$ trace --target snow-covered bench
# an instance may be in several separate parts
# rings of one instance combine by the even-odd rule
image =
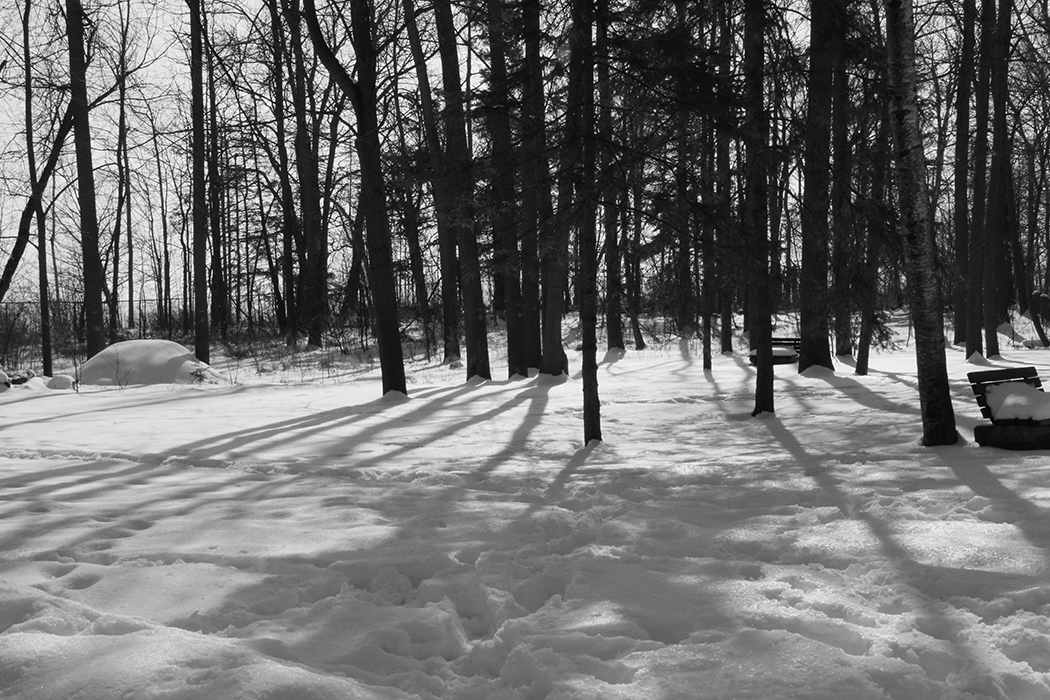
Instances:
[[[982,446],[991,446],[1015,450],[1038,449],[1050,449],[1050,394],[1045,393],[1035,367],[1021,367],[970,372],[967,376],[983,416],[992,423],[975,426],[975,440]]]
[[[790,364],[798,361],[801,342],[800,338],[794,337],[787,337],[783,338],[772,338],[771,343],[773,354],[773,364]],[[753,365],[757,364],[757,349],[752,349],[749,354],[749,362]]]

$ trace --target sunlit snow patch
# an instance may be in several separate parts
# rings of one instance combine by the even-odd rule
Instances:
[[[119,386],[175,383],[179,384],[216,383],[221,382],[221,376],[206,364],[198,360],[186,347],[171,341],[155,339],[121,341],[108,347],[88,360],[80,369],[80,383],[84,385]]]

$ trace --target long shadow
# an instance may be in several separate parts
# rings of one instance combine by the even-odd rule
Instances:
[[[1031,502],[1007,487],[986,466],[978,464],[968,464],[964,466],[954,464],[949,467],[958,480],[976,494],[984,497],[1021,515],[1019,519],[1011,523],[1020,530],[1028,542],[1050,554],[1050,530],[1046,524],[1050,511]]]
[[[938,603],[938,593],[929,589],[931,580],[930,572],[939,572],[947,567],[930,566],[916,562],[897,541],[891,528],[882,520],[866,509],[858,509],[851,507],[848,496],[833,475],[832,469],[822,464],[820,459],[810,454],[785,425],[774,415],[765,420],[772,436],[799,462],[813,465],[806,470],[805,474],[814,480],[823,491],[832,497],[833,501],[845,516],[862,520],[879,542],[881,548],[898,572],[898,577],[923,594],[921,606],[927,618],[938,620],[937,627],[950,633],[941,635],[968,664],[978,663],[978,659],[968,647],[955,641],[963,637],[964,628],[960,623],[949,617]]]
[[[830,377],[818,375],[812,378],[826,382],[831,388],[839,390],[846,396],[864,407],[879,411],[890,412],[912,415],[917,415],[921,413],[916,394],[916,403],[902,403],[891,400],[873,390],[861,382],[849,376],[837,375]]]
[[[477,470],[478,474],[484,476],[499,468],[514,455],[520,454],[530,436],[543,418],[550,399],[551,382],[545,382],[526,391],[521,392],[506,404],[475,418],[479,423],[489,419],[494,415],[507,411],[527,401],[530,403],[523,420],[500,451],[491,457]]]
[[[47,398],[62,401],[63,408],[70,409],[63,412],[57,412],[44,416],[35,416],[19,421],[4,421],[0,426],[0,431],[24,425],[35,425],[65,421],[70,418],[97,411],[100,407],[96,405],[76,402],[90,401],[91,397],[97,394],[111,394],[107,392],[86,392],[82,395],[68,392],[57,392],[53,395],[34,395],[34,398]],[[160,406],[208,397],[230,396],[250,391],[248,386],[241,385],[221,388],[204,394],[193,391],[172,392],[166,396],[160,396],[144,401],[132,390],[127,391],[128,400],[104,407],[108,411],[117,411],[123,409],[134,409],[141,406]],[[0,400],[0,409],[18,404],[29,399],[20,397],[16,400],[7,402]],[[71,410],[71,405],[81,410]]]

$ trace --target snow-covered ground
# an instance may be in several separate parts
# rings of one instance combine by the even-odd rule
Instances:
[[[334,365],[329,354],[278,370],[250,358],[213,364],[233,382],[50,390],[37,381],[0,394],[0,697],[20,700],[429,698],[508,700],[550,698],[932,700],[1050,699],[1050,454],[979,448],[971,438],[980,417],[964,377],[970,365],[959,348],[947,351],[962,443],[953,447],[922,448],[913,349],[873,355],[871,375],[855,377],[850,366],[799,375],[795,365],[776,366],[777,414],[751,419],[754,372],[742,355],[715,358],[713,372],[704,372],[695,342],[632,353],[599,367],[605,442],[583,446],[580,381],[543,378],[464,383],[460,371],[418,362],[411,369],[410,397],[379,397],[378,371]],[[1034,365],[1050,379],[1050,351],[1009,348],[989,366]]]

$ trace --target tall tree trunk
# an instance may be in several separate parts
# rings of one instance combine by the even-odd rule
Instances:
[[[302,234],[306,265],[302,273],[302,310],[310,346],[322,346],[327,313],[326,305],[327,273],[323,252],[326,247],[321,204],[320,169],[308,122],[309,109],[307,100],[308,78],[302,41],[299,0],[285,0],[286,21],[290,29],[290,42],[292,66],[292,105],[295,118],[294,148],[296,171],[298,176]]]
[[[224,259],[225,246],[222,224],[223,207],[221,202],[224,187],[223,178],[220,168],[220,138],[218,124],[218,105],[215,75],[217,61],[210,38],[206,43],[205,59],[207,64],[208,118],[206,158],[208,211],[208,224],[211,240],[211,265],[210,274],[211,322],[213,327],[217,329],[222,340],[227,340],[229,310]],[[208,40],[209,24],[208,14],[202,1],[202,35]]]
[[[539,368],[543,361],[540,292],[540,229],[545,198],[549,205],[550,191],[545,129],[545,106],[541,47],[540,0],[522,0],[522,33],[525,45],[522,106],[523,177],[521,239],[521,292],[526,361],[529,367]]]
[[[974,129],[972,206],[968,252],[966,347],[965,353],[968,358],[975,353],[981,353],[983,342],[981,330],[985,322],[984,301],[984,267],[987,209],[989,190],[987,186],[988,166],[989,92],[995,26],[995,0],[981,0],[981,26],[980,55],[978,60],[974,94],[975,98]]]
[[[356,60],[357,81],[353,79],[334,53],[325,38],[316,13],[315,0],[304,0],[304,14],[316,54],[353,105],[358,127],[356,146],[361,172],[360,208],[365,216],[369,279],[374,307],[372,321],[377,339],[381,366],[383,394],[393,391],[407,393],[402,347],[400,343],[399,311],[394,280],[390,226],[386,209],[377,111],[376,80],[376,52],[373,40],[374,19],[370,5],[364,0],[351,0],[351,31]]]
[[[1011,142],[1007,121],[1009,47],[1011,31],[1012,0],[1000,0],[993,45],[989,87],[993,103],[993,144],[984,232],[984,324],[987,355],[991,357],[999,354],[998,327],[1007,317],[1009,295],[1004,288],[1008,286],[1003,276],[1008,220],[1010,214],[1009,193]]]
[[[485,379],[491,379],[480,257],[475,227],[472,161],[466,130],[465,102],[460,78],[458,45],[450,0],[435,0],[434,7],[445,98],[446,155],[448,170],[452,225],[459,251],[460,288],[463,306],[467,380],[475,376]]]
[[[912,0],[888,0],[886,4],[888,72],[892,119],[891,124],[897,164],[897,173],[912,321],[915,329],[917,368],[924,446],[953,444],[958,440],[946,366],[943,317],[927,185],[925,175],[925,153],[918,116],[914,25]]]
[[[970,225],[969,210],[970,193],[969,188],[970,162],[970,107],[974,78],[976,6],[974,0],[963,0],[963,33],[959,67],[959,83],[956,95],[956,117],[957,121],[954,174],[954,232],[956,284],[953,297],[955,333],[953,341],[957,344],[965,343],[968,333],[967,291],[969,284]]]
[[[799,372],[811,366],[833,367],[829,343],[828,315],[830,306],[828,287],[829,249],[829,204],[830,152],[833,74],[836,61],[840,60],[835,13],[840,11],[845,0],[811,0],[810,64],[807,85],[807,100],[804,148],[804,177],[805,185],[801,215],[802,233],[802,266],[800,280],[800,349]]]
[[[95,193],[95,186],[86,80],[87,67],[84,30],[87,20],[80,0],[66,0],[66,26],[68,39],[71,89],[70,94],[76,157],[82,259],[84,278],[84,312],[86,324],[86,352],[90,357],[102,350],[105,345],[105,325],[102,298],[104,284],[103,271],[99,251],[99,232]]]
[[[596,336],[597,316],[597,241],[596,228],[597,206],[595,177],[596,171],[594,65],[594,48],[592,40],[594,21],[594,0],[573,0],[570,51],[578,63],[580,73],[577,85],[578,93],[569,95],[568,108],[578,114],[579,124],[578,136],[582,141],[582,160],[575,169],[576,182],[574,189],[580,206],[578,231],[580,263],[580,321],[581,325],[584,443],[602,439],[597,373],[597,340]]]
[[[622,319],[622,300],[623,296],[618,225],[620,219],[617,209],[622,187],[620,177],[606,178],[609,182],[602,193],[602,217],[605,252],[605,278],[606,284],[605,315],[607,334],[607,350],[621,350],[625,348]],[[595,36],[596,79],[599,100],[597,126],[600,142],[610,143],[614,140],[612,115],[613,99],[610,72],[611,56],[609,52],[608,27],[611,20],[609,13],[609,0],[597,0],[595,16],[596,23]],[[607,174],[612,166],[612,153],[610,148],[604,146],[599,153],[598,172]]]
[[[281,278],[285,308],[283,314],[285,321],[280,328],[286,332],[288,345],[295,346],[299,329],[299,311],[296,297],[295,262],[295,253],[300,237],[300,223],[295,207],[295,200],[291,180],[290,160],[285,139],[286,130],[284,65],[286,53],[286,41],[278,0],[266,0],[270,18],[273,47],[273,63],[270,84],[272,95],[275,126],[275,140],[277,155],[277,175],[280,187],[280,200],[282,216],[281,235]]]
[[[502,273],[502,289],[496,292],[502,295],[507,327],[507,345],[508,375],[512,377],[516,375],[527,378],[529,368],[525,345],[525,330],[521,288],[520,257],[518,246],[517,200],[515,192],[516,178],[516,154],[514,149],[511,119],[511,94],[508,82],[507,57],[507,42],[503,0],[487,0],[489,57],[489,80],[492,104],[488,108],[487,114],[492,143],[492,191],[495,210],[493,221],[493,242],[497,247],[496,266]]]
[[[424,54],[416,21],[417,13],[412,0],[403,0],[407,31],[414,60],[422,114],[424,134],[428,149],[432,188],[439,248],[443,335],[443,363],[460,362],[460,315],[458,273],[458,263],[448,188],[448,168],[439,133],[437,116],[427,69],[427,58]]]
[[[729,136],[724,129],[718,129],[716,134],[715,155],[715,170],[717,199],[717,218],[719,225],[715,235],[715,248],[720,253],[716,267],[719,322],[719,339],[720,353],[733,353],[733,285],[734,271],[730,266],[730,261],[738,257],[724,254],[734,245],[734,233],[731,229],[733,186],[731,162],[731,145]],[[723,98],[728,104],[733,81],[732,50],[733,35],[727,3],[717,3],[718,41],[719,45],[717,70],[724,93]]]
[[[850,356],[853,352],[853,319],[854,295],[852,287],[853,272],[855,268],[856,247],[852,193],[853,153],[849,138],[850,94],[846,61],[840,50],[833,71],[833,89],[832,142],[833,164],[831,188],[833,267],[833,318],[836,356]],[[847,16],[835,14],[836,34],[844,35],[847,31]],[[847,7],[845,2],[838,10],[845,12]]]
[[[769,125],[764,103],[765,51],[765,34],[766,16],[763,0],[745,0],[744,10],[745,158],[744,172],[745,182],[743,223],[747,239],[751,244],[751,279],[752,308],[750,331],[750,341],[757,354],[757,371],[754,408],[751,415],[774,411],[774,380],[771,338],[771,292],[769,282],[768,195],[768,143]]]
[[[32,9],[32,0],[26,0],[21,17],[24,73],[24,111],[27,161],[31,191],[30,204],[27,208],[36,218],[37,226],[39,309],[40,307],[42,368],[45,376],[52,376],[51,326],[47,268],[46,227],[45,213],[40,196],[33,197],[33,193],[42,193],[43,185],[37,171],[36,152],[36,142],[34,130],[33,67],[30,43],[30,20]],[[71,117],[68,108],[60,130],[63,142],[72,126]],[[6,284],[0,283],[0,300],[11,283],[5,270]],[[24,236],[20,226],[18,240],[29,240],[28,220]],[[61,147],[61,142],[55,144],[56,156]]]

